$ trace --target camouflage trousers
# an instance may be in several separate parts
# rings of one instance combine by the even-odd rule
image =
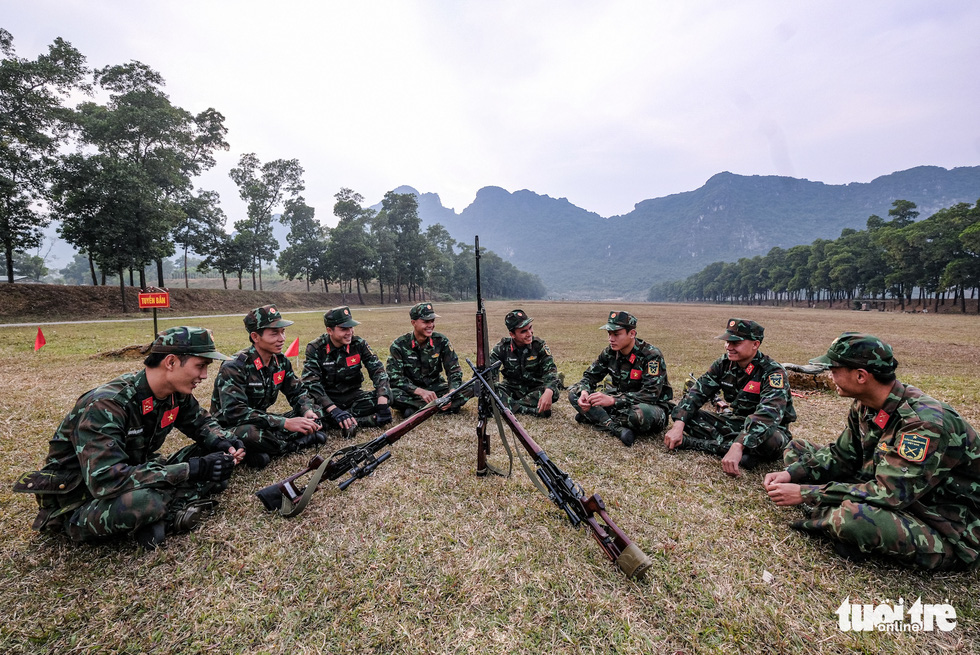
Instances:
[[[496,385],[496,392],[502,401],[513,413],[537,416],[541,416],[538,411],[538,402],[548,387],[543,385],[538,387],[525,387],[517,385],[511,385],[503,382]],[[557,393],[552,399],[553,404],[557,397]],[[549,411],[547,416],[551,416]]]
[[[699,450],[721,456],[725,455],[740,433],[745,423],[744,417],[723,415],[702,409],[690,414],[685,421],[684,440],[678,448]],[[772,461],[780,458],[791,437],[788,430],[781,426],[771,426],[758,446],[745,449],[744,453],[763,461]]]
[[[407,409],[411,410],[413,413],[426,405],[426,402],[413,393],[404,391],[403,389],[392,387],[392,407],[402,412]],[[473,396],[469,390],[465,390],[453,398],[449,411],[454,413],[459,411]],[[448,382],[442,382],[432,387],[425,387],[434,392],[439,397],[446,395],[450,390]]]
[[[359,427],[377,427],[376,417],[378,404],[376,392],[358,389],[351,392],[340,394],[331,394],[330,398],[338,408],[348,411],[356,420]],[[339,426],[324,409],[316,406],[315,410],[323,417],[325,427],[339,428]]]
[[[915,566],[930,570],[944,570],[964,568],[968,565],[957,556],[953,546],[932,527],[908,512],[893,510],[845,499],[839,506],[819,506],[810,510],[808,518],[793,523],[794,528],[823,536],[855,546],[863,553],[885,556],[893,559],[906,566]],[[816,447],[808,442],[793,440],[785,450],[784,461],[787,466],[816,451]]]
[[[241,439],[248,453],[263,453],[275,457],[291,453],[298,450],[294,440],[302,436],[298,433],[293,433],[284,429],[261,427],[254,424],[241,424],[243,425],[225,427]],[[295,412],[291,411],[283,415],[287,418],[295,417]]]
[[[162,521],[166,521],[168,534],[175,532],[173,520],[178,511],[193,502],[206,500],[223,489],[211,482],[186,482],[176,487],[135,489],[111,498],[93,499],[83,504],[68,516],[63,525],[64,530],[72,541],[81,542],[99,541],[107,538],[131,533],[142,526]],[[167,464],[186,462],[189,458],[206,454],[193,444],[166,459]]]
[[[621,409],[615,408],[593,407],[586,413],[579,407],[578,400],[580,391],[573,387],[569,392],[568,398],[571,404],[589,423],[611,431],[619,427],[626,427],[638,435],[656,434],[664,429],[667,422],[668,412],[665,408],[655,405],[643,403],[634,404]]]

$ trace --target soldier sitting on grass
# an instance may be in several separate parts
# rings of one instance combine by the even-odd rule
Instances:
[[[361,323],[353,319],[349,307],[342,306],[331,309],[323,315],[326,333],[307,344],[303,375],[303,380],[321,415],[342,430],[342,437],[349,439],[353,437],[357,428],[383,426],[391,422],[390,392],[389,379],[383,364],[364,339],[354,335],[354,327]],[[364,378],[362,367],[366,368],[374,386],[374,392],[361,389]]]
[[[397,338],[390,346],[387,367],[391,381],[394,408],[399,410],[406,419],[429,402],[448,393],[462,384],[462,371],[456,354],[446,336],[434,331],[435,319],[439,317],[434,311],[431,303],[423,302],[415,305],[409,312],[413,331]],[[463,405],[473,396],[464,393],[453,398],[452,403],[442,410],[458,414]],[[441,376],[444,370],[446,377]]]
[[[828,367],[839,396],[853,398],[844,429],[835,443],[822,447],[794,439],[784,453],[785,470],[768,474],[763,483],[771,499],[779,506],[801,506],[805,517],[793,527],[831,539],[838,554],[858,562],[872,554],[887,557],[904,565],[936,570],[975,568],[980,560],[980,439],[975,429],[951,407],[896,379],[894,372],[898,365],[890,346],[872,335],[846,331],[831,344],[826,354],[810,362]]]
[[[580,423],[588,423],[617,437],[628,447],[633,446],[636,434],[655,434],[665,427],[673,393],[667,377],[666,365],[660,350],[636,336],[637,318],[625,311],[613,311],[600,329],[607,330],[609,344],[590,367],[584,372],[582,380],[569,388],[569,400],[578,412],[574,419]],[[598,387],[607,376],[612,380],[601,392]]]
[[[561,387],[559,375],[549,348],[544,341],[533,334],[532,318],[519,308],[506,314],[505,324],[510,334],[499,341],[490,353],[490,364],[500,361],[502,381],[497,385],[497,392],[503,402],[516,414],[527,414],[549,419],[553,401]]]
[[[668,449],[696,449],[722,456],[722,470],[733,477],[741,474],[741,468],[751,468],[761,461],[770,461],[779,458],[790,439],[788,425],[796,419],[786,371],[781,365],[759,351],[765,329],[755,321],[733,318],[727,322],[726,332],[717,337],[725,342],[726,354],[712,363],[707,372],[696,381],[673,411],[674,424],[665,435],[664,442]],[[719,393],[730,408],[732,413],[722,414],[702,409],[702,405]]]
[[[235,465],[246,455],[235,435],[225,430],[197,403],[192,390],[206,378],[210,361],[229,359],[217,351],[208,329],[175,326],[159,334],[151,346],[143,372],[125,374],[80,396],[50,441],[44,469],[22,475],[13,490],[33,494],[41,507],[33,526],[35,530],[64,531],[73,542],[91,542],[132,533],[140,546],[150,550],[162,544],[167,534],[192,529],[215,503],[210,497],[224,489]],[[196,442],[166,459],[158,452],[174,427]]]
[[[211,411],[220,424],[238,434],[245,444],[247,466],[262,469],[275,457],[326,442],[312,402],[282,349],[285,341],[285,328],[294,323],[284,319],[272,304],[251,310],[243,320],[252,345],[238,353],[221,367],[216,378],[211,401]],[[280,392],[284,393],[292,408],[291,412],[285,415],[267,411],[278,400]]]

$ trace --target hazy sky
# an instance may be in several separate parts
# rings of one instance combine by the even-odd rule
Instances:
[[[834,184],[860,182],[917,165],[964,166],[980,165],[980,3],[973,0],[916,1],[580,1],[284,1],[0,0],[0,25],[12,33],[18,56],[33,58],[59,36],[75,45],[95,68],[137,59],[162,73],[172,102],[195,113],[212,106],[225,115],[230,148],[198,185],[219,191],[230,220],[241,218],[245,208],[227,174],[243,153],[255,152],[261,161],[296,157],[305,169],[306,197],[322,221],[332,224],[333,193],[348,186],[376,203],[386,191],[403,184],[440,195],[444,204],[461,212],[484,185],[561,197],[604,216],[627,213],[641,200],[695,189],[717,172],[788,175]]]

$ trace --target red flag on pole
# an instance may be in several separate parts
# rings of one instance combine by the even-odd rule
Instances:
[[[299,352],[299,338],[297,337],[287,350],[285,354],[286,357],[293,357],[298,356]]]
[[[34,346],[34,351],[37,351],[46,344],[46,340],[40,327],[38,327],[37,333]]]

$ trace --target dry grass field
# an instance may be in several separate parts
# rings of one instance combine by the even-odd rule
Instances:
[[[654,560],[645,578],[631,582],[528,481],[518,465],[511,479],[475,477],[474,401],[458,417],[435,417],[394,445],[388,463],[344,492],[324,483],[304,515],[289,521],[264,512],[253,492],[302,468],[311,453],[293,455],[261,471],[237,471],[215,514],[192,533],[170,537],[162,549],[145,554],[130,542],[73,548],[61,537],[32,533],[35,501],[10,491],[19,472],[41,466],[49,436],[80,393],[140,365],[140,360],[93,358],[95,354],[151,340],[151,322],[46,326],[47,347],[32,353],[35,328],[0,328],[0,367],[7,386],[0,400],[0,597],[5,617],[0,627],[0,653],[525,653],[980,653],[979,573],[926,574],[879,562],[856,565],[839,559],[828,546],[789,528],[799,510],[773,507],[760,486],[767,466],[732,480],[722,473],[719,460],[693,452],[667,453],[659,439],[640,439],[632,449],[576,423],[564,397],[551,420],[525,419],[526,429],[556,462],[590,493],[599,491],[621,528]],[[700,374],[723,350],[717,336],[730,315],[754,318],[768,328],[762,350],[780,361],[806,362],[846,328],[873,332],[894,345],[901,378],[954,405],[980,427],[980,325],[976,316],[899,314],[798,309],[640,304],[627,307],[639,317],[639,335],[662,348],[676,392],[689,372]],[[612,305],[525,303],[538,335],[547,340],[568,383],[575,382],[606,342],[600,326]],[[859,633],[839,631],[835,612],[844,599],[872,604],[900,599],[953,604],[959,621],[953,632]],[[798,400],[795,436],[823,443],[837,438],[848,402],[826,392]],[[354,308],[358,330],[384,357],[393,338],[410,329],[406,309]],[[474,357],[473,303],[437,305],[437,329],[451,336],[461,356]],[[230,355],[248,342],[239,318],[193,320],[213,329],[219,348]],[[286,334],[305,343],[322,332],[321,315],[279,308],[296,323]],[[503,317],[512,303],[489,304],[493,339],[503,335]],[[179,436],[164,447],[170,452],[187,443]],[[209,383],[197,390],[203,404],[210,398]],[[167,317],[160,328],[180,323]],[[334,432],[327,448],[339,445]]]

